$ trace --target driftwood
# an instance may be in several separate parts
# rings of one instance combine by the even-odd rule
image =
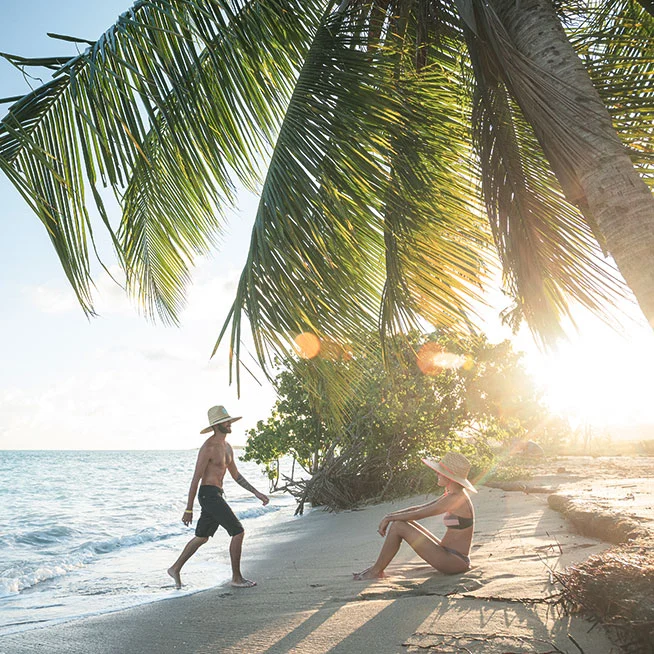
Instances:
[[[319,469],[309,479],[295,480],[286,479],[286,485],[281,488],[294,496],[297,502],[296,515],[302,514],[306,503],[316,506],[322,506],[331,511],[351,509],[364,504],[381,502],[392,496],[407,495],[425,491],[425,479],[431,475],[422,475],[409,471],[396,471],[391,462],[401,460],[401,442],[397,447],[388,449],[377,455],[366,455],[362,453],[364,445],[363,439],[358,439],[336,454],[333,448],[325,457]]]
[[[535,486],[519,481],[512,481],[496,482],[490,481],[484,483],[484,486],[491,488],[499,489],[512,492],[515,491],[523,492],[529,494],[550,494],[556,490],[551,487],[539,486]]]
[[[579,613],[603,625],[628,654],[654,654],[654,546],[650,539],[629,542],[591,557],[584,562],[567,568],[565,572],[551,573],[563,588],[557,604],[567,613]]]

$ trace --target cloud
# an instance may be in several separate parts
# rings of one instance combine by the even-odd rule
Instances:
[[[220,261],[202,258],[193,274],[194,281],[186,290],[186,305],[180,317],[183,323],[200,323],[216,325],[226,317],[235,296],[241,272],[233,267],[222,271]],[[97,278],[92,293],[95,312],[101,317],[119,316],[132,317],[144,320],[135,299],[129,296],[124,287],[124,273],[117,265],[109,268],[109,274],[104,270]],[[47,314],[80,313],[80,305],[71,287],[64,282],[51,281],[40,285],[23,287],[23,295],[27,297],[29,303],[39,311]]]
[[[30,304],[42,312],[47,314],[66,313],[75,310],[79,311],[79,303],[75,295],[71,289],[58,288],[51,285],[37,285],[39,286],[23,287],[23,293],[27,298]]]
[[[149,356],[138,348],[99,348],[82,361],[74,373],[61,372],[56,384],[45,384],[41,387],[16,386],[0,391],[0,413],[3,417],[0,433],[0,449],[169,449],[198,447],[204,439],[198,432],[205,425],[207,408],[216,404],[224,404],[231,413],[245,416],[231,441],[236,444],[244,442],[245,431],[267,417],[275,398],[271,386],[260,387],[247,378],[243,378],[240,399],[234,386],[229,386],[224,370],[209,369],[204,361],[190,351],[182,356],[171,356],[167,350],[155,348],[151,351],[159,356]],[[178,338],[183,340],[187,335],[178,332]]]
[[[133,302],[127,295],[124,289],[120,284],[123,277],[122,271],[116,266],[110,269],[111,276],[104,271],[96,280],[96,285],[92,290],[93,301],[96,312],[101,316],[114,315],[137,316],[138,312]],[[64,282],[57,282],[51,281],[40,285],[23,287],[22,292],[32,306],[41,312],[49,314],[80,313],[80,305],[72,288]]]
[[[231,413],[243,416],[231,440],[242,444],[246,431],[268,416],[276,396],[268,381],[260,385],[242,370],[240,398],[235,384],[229,385],[227,344],[211,359],[213,345],[233,300],[241,272],[221,258],[201,260],[188,293],[188,304],[178,328],[149,323],[139,316],[130,299],[106,273],[100,275],[94,292],[99,319],[85,320],[75,296],[64,280],[22,288],[33,309],[29,324],[49,325],[30,350],[28,342],[30,331],[16,331],[16,351],[29,351],[29,356],[10,356],[0,379],[0,448],[49,449],[158,449],[198,447],[204,439],[199,433],[205,422],[208,407],[223,403]],[[243,341],[251,341],[245,324]],[[111,269],[112,274],[120,280],[118,268]]]
[[[145,358],[154,361],[177,361],[181,358],[169,351],[162,349],[150,349],[148,350],[143,350],[141,353]]]
[[[188,290],[186,307],[182,314],[182,320],[184,324],[200,322],[216,325],[225,319],[235,297],[240,276],[240,271],[232,268],[219,274],[212,274],[208,266],[198,271],[193,284]]]

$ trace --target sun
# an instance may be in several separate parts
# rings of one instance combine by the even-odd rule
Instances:
[[[654,403],[651,398],[654,387],[654,333],[648,330],[635,329],[626,336],[622,336],[603,325],[594,329],[585,330],[569,342],[561,344],[555,353],[526,351],[525,364],[537,384],[543,389],[546,402],[553,411],[569,418],[575,422],[600,427],[654,424]]]

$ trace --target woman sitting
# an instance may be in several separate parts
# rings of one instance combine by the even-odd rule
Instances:
[[[382,519],[377,532],[386,538],[376,562],[364,571],[354,574],[355,580],[364,580],[384,577],[384,571],[396,555],[404,539],[420,557],[438,571],[448,574],[463,573],[470,568],[469,554],[474,530],[474,509],[467,491],[478,492],[467,478],[470,468],[470,462],[461,453],[449,452],[438,462],[423,458],[424,463],[438,473],[438,485],[445,488],[444,494],[436,500],[388,514]],[[441,514],[447,530],[441,540],[415,521]]]

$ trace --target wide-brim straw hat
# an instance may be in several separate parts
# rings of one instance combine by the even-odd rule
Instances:
[[[456,452],[449,452],[444,455],[440,461],[436,461],[429,459],[422,459],[423,463],[446,478],[456,482],[472,492],[477,493],[477,490],[467,478],[471,467],[471,464],[465,456]]]
[[[243,417],[231,417],[224,406],[213,406],[208,411],[209,426],[201,430],[201,434],[207,433],[213,430],[213,426],[227,422],[233,422],[241,419]]]

